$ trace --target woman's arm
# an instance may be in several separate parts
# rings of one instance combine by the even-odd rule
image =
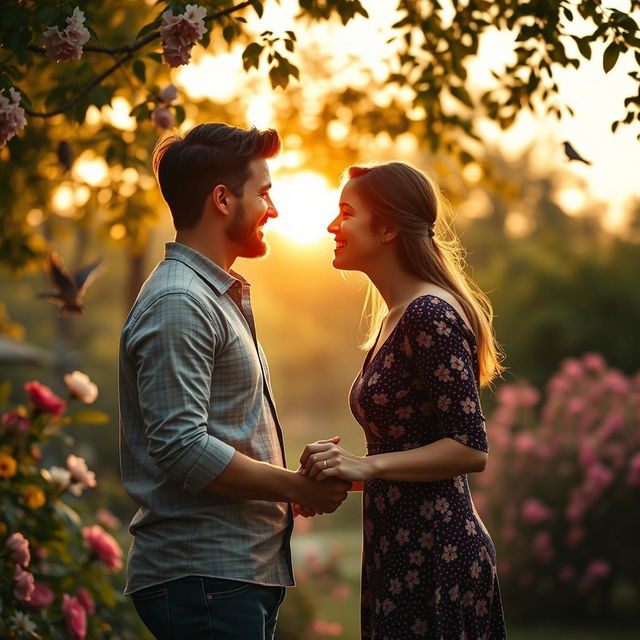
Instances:
[[[486,452],[471,447],[446,437],[427,445],[406,451],[401,451],[361,457],[349,453],[332,442],[322,441],[308,445],[303,452],[300,462],[305,474],[312,478],[319,480],[335,477],[354,482],[376,479],[415,482],[430,482],[448,479],[464,473],[479,472],[485,469],[488,456]]]

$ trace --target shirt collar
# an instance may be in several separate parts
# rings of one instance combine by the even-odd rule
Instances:
[[[176,260],[181,262],[193,270],[210,284],[213,289],[220,295],[225,294],[232,286],[250,286],[248,282],[239,274],[233,271],[227,272],[214,262],[201,253],[183,244],[175,242],[167,242],[165,245],[165,260]]]

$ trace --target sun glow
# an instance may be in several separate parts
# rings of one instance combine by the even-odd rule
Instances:
[[[270,221],[266,227],[267,234],[270,229],[299,245],[309,245],[321,240],[328,235],[326,227],[335,216],[340,192],[332,188],[322,175],[312,172],[301,172],[294,175],[273,175],[272,199],[278,211],[278,217]]]

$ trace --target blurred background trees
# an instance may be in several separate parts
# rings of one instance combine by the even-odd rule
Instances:
[[[131,505],[118,486],[116,381],[119,329],[141,283],[162,256],[164,241],[173,239],[169,217],[155,185],[149,159],[158,137],[207,120],[277,128],[285,142],[282,155],[271,163],[279,219],[267,226],[272,252],[261,262],[239,261],[236,268],[251,281],[260,337],[269,357],[291,467],[306,442],[339,433],[349,449],[364,453],[363,437],[348,412],[346,395],[363,357],[357,346],[363,280],[356,274],[339,275],[330,266],[332,244],[323,229],[334,216],[341,172],[351,163],[396,157],[433,171],[452,206],[456,227],[468,252],[469,269],[494,303],[497,334],[507,353],[505,383],[528,382],[542,390],[563,359],[597,351],[611,367],[631,376],[638,370],[640,299],[635,281],[640,265],[640,196],[633,173],[638,157],[620,142],[638,136],[638,2],[483,2],[387,2],[338,0],[286,2],[204,2],[207,32],[193,49],[191,63],[173,69],[162,61],[162,12],[182,15],[187,3],[122,0],[80,3],[91,32],[80,59],[56,63],[44,54],[41,34],[52,24],[63,30],[77,3],[9,0],[0,4],[0,90],[18,89],[27,123],[0,151],[0,317],[2,378],[11,380],[19,403],[23,381],[37,377],[61,393],[63,375],[76,368],[87,372],[101,390],[95,406],[114,417],[111,424],[88,431],[70,426],[78,451],[105,481],[84,495],[128,521]],[[299,538],[298,568],[307,574],[298,596],[290,595],[294,630],[321,611],[340,615],[344,638],[355,637],[359,533],[359,500],[353,496],[334,517],[316,519]],[[84,317],[62,317],[36,294],[48,289],[42,258],[55,248],[72,271],[102,256],[106,271],[88,290]],[[505,578],[507,615],[519,615],[532,598],[529,588]],[[561,147],[568,138],[593,165],[569,165]],[[309,637],[336,634],[337,627],[318,625]],[[491,415],[496,399],[491,389],[484,394],[485,413]],[[605,194],[607,183],[624,186],[617,201]],[[332,595],[344,578],[350,589],[335,600]],[[346,544],[342,552],[327,551],[336,537]],[[516,548],[497,534],[505,557]],[[498,503],[511,501],[507,488],[494,495]],[[94,81],[122,59],[122,63],[98,83]],[[532,417],[526,427],[534,433],[540,420]],[[607,93],[612,98],[601,111],[595,111]],[[514,470],[500,465],[503,480]],[[553,582],[552,594],[565,587]],[[542,488],[526,485],[532,495]]]

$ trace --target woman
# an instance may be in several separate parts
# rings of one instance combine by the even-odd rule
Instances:
[[[350,392],[350,408],[365,432],[368,455],[356,457],[338,446],[339,437],[307,445],[301,458],[303,472],[320,481],[333,476],[355,482],[364,481],[364,534],[361,611],[362,639],[372,640],[421,638],[453,640],[494,640],[506,637],[497,577],[494,546],[472,503],[466,474],[485,469],[488,447],[477,387],[488,382],[501,370],[491,325],[491,307],[487,300],[464,274],[457,242],[440,237],[448,230],[440,215],[440,198],[436,186],[418,170],[398,161],[369,167],[351,167],[341,196],[339,214],[327,229],[336,237],[334,268],[363,271],[371,281],[370,293],[383,298],[382,313],[373,311],[374,322],[364,347],[370,350]]]

